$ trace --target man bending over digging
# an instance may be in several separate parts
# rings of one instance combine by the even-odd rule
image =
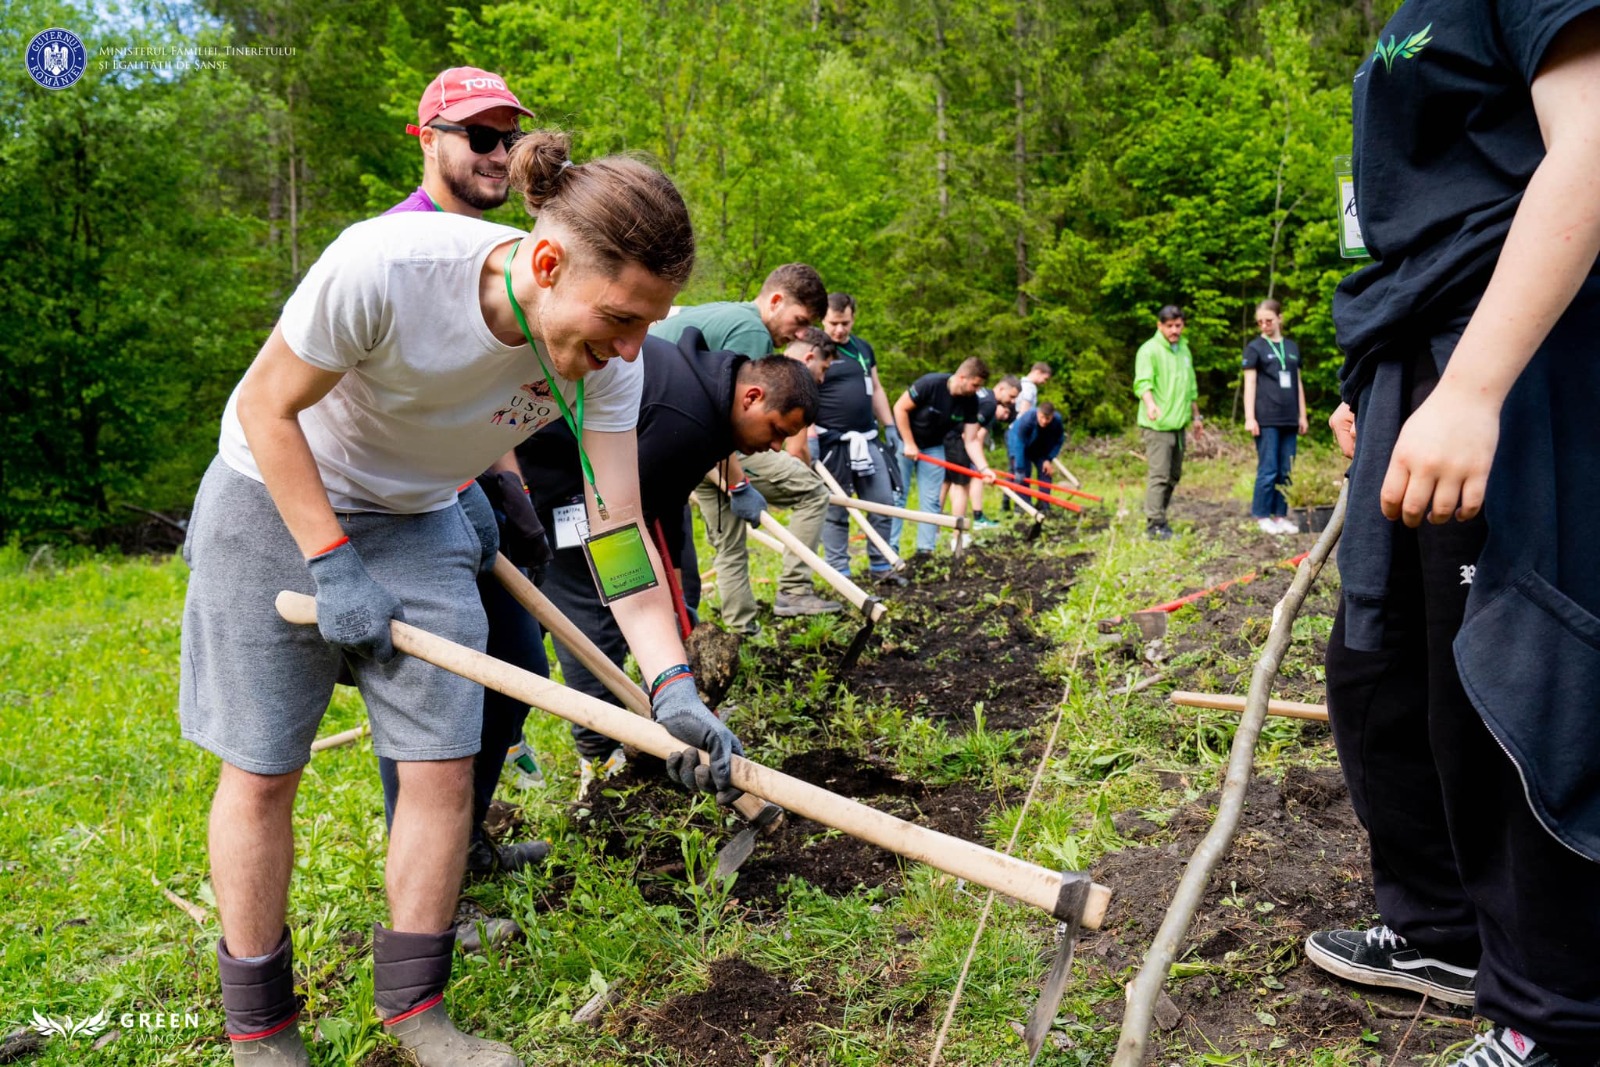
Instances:
[[[571,424],[587,458],[586,504],[592,529],[623,528],[639,514],[635,433],[642,373],[635,360],[648,323],[664,314],[693,264],[693,235],[683,200],[667,178],[631,159],[607,158],[572,166],[564,135],[531,132],[516,143],[506,164],[537,223],[531,233],[443,212],[377,218],[353,225],[331,244],[285,304],[281,319],[226,405],[219,451],[197,494],[184,554],[192,569],[182,632],[180,707],[183,735],[224,760],[210,820],[210,860],[224,937],[217,947],[226,1023],[235,1063],[255,1067],[303,1067],[310,1062],[298,1029],[287,912],[295,789],[346,653],[371,718],[374,752],[396,760],[401,785],[385,867],[391,924],[374,930],[374,995],[385,1029],[421,1067],[521,1067],[510,1047],[458,1032],[441,1005],[455,948],[452,926],[470,826],[473,755],[479,747],[482,700],[479,686],[415,658],[394,656],[389,621],[399,618],[481,651],[487,627],[474,579],[492,567],[498,546],[487,502],[470,481],[526,435],[559,418]],[[698,701],[664,583],[613,604],[647,677],[656,677],[654,716],[674,737],[713,756],[709,780],[731,801],[730,761],[740,742]],[[284,588],[317,595],[318,629],[288,625],[274,612],[274,594]]]

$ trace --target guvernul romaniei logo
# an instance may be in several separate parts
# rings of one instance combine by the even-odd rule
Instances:
[[[1431,22],[1427,26],[1400,41],[1392,33],[1387,43],[1380,39],[1375,46],[1373,59],[1382,61],[1387,72],[1392,71],[1393,62],[1397,59],[1408,59],[1413,58],[1422,51],[1431,40]]]

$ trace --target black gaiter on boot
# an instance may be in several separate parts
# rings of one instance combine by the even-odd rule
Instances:
[[[441,999],[451,973],[456,934],[453,929],[436,934],[395,932],[375,923],[373,952],[374,964],[374,997],[379,1018],[390,1024],[407,1013],[430,1006]]]
[[[225,939],[218,941],[217,953],[222,986],[226,1031],[234,1040],[257,1040],[277,1032],[297,1019],[300,1007],[294,993],[291,938],[286,927],[279,943],[267,959],[257,962],[243,962],[231,956],[227,950]]]

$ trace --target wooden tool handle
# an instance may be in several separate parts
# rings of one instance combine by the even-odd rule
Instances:
[[[623,670],[613,662],[537,588],[531,580],[502,554],[497,557],[494,569],[495,576],[507,590],[539,623],[568,649],[631,712],[648,720],[653,716],[647,694]],[[749,822],[764,812],[766,802],[760,795],[749,792],[734,804],[735,810]]]
[[[512,596],[539,622],[542,627],[569,650],[629,710],[648,719],[651,715],[650,702],[643,689],[612,661],[538,589],[536,585],[502,553],[496,558],[494,575]]]
[[[837,494],[830,494],[830,503],[853,510],[880,514],[910,522],[914,522],[954,529],[962,525],[955,517],[939,513],[930,513],[866,501]]]
[[[1009,486],[1001,483],[999,486],[1004,494],[1022,511],[1037,521],[1042,520],[1042,515],[1038,510],[1029,504]]]
[[[1241,712],[1245,710],[1247,697],[1242,696],[1222,695],[1183,691],[1175,691],[1168,696],[1172,703],[1184,706]],[[1268,714],[1285,717],[1328,722],[1328,713],[1325,705],[1312,704],[1292,701],[1270,700],[1268,704]]]
[[[1054,914],[1064,881],[1059,873],[971,842],[905,821],[740,757],[732,758],[732,781],[738,788],[769,799],[792,812]],[[664,759],[685,747],[660,725],[397,620],[390,625],[396,649]],[[314,598],[284,590],[275,600],[280,615],[291,623],[315,625],[316,609]],[[1094,885],[1080,924],[1097,930],[1104,919],[1111,891],[1104,886]]]
[[[837,592],[865,614],[869,611],[866,605],[871,601],[869,619],[875,624],[888,611],[883,603],[874,599],[852,581],[827,563],[806,546],[768,512],[762,511],[760,520],[762,528],[786,548],[794,553],[817,573]]]
[[[857,524],[871,543],[894,569],[904,568],[904,562],[887,541],[864,517],[861,509],[846,506],[845,510],[852,521]],[[819,459],[812,464],[819,476],[830,490],[830,503],[836,503],[842,499],[849,500],[842,487]]]

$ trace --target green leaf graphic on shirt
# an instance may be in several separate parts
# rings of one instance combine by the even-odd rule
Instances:
[[[1395,35],[1391,35],[1386,45],[1380,38],[1375,47],[1374,58],[1383,62],[1387,72],[1391,70],[1394,59],[1407,59],[1415,57],[1431,40],[1431,21],[1426,27],[1397,42]]]

